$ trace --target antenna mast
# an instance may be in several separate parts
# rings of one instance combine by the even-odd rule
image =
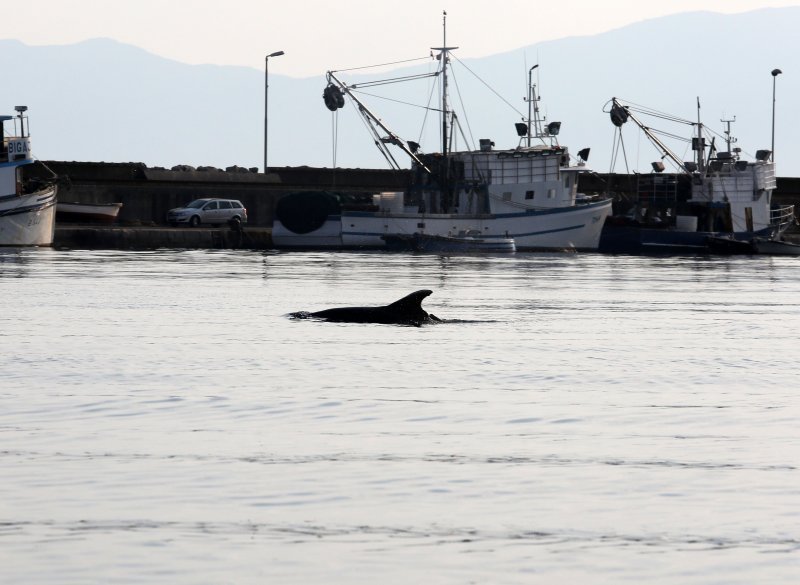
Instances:
[[[721,119],[720,121],[726,125],[726,128],[724,132],[726,136],[727,151],[732,152],[731,148],[732,144],[736,143],[737,139],[731,136],[731,123],[736,122],[736,115],[731,119]]]
[[[528,95],[527,102],[528,102],[527,137],[526,136],[527,147],[531,147],[531,139],[534,135],[538,138],[542,136],[541,125],[541,119],[539,113],[539,108],[538,103],[541,98],[536,93],[536,86],[532,80],[533,71],[540,66],[537,64],[529,69]],[[530,130],[533,122],[533,136]],[[533,118],[530,110],[533,109]]]

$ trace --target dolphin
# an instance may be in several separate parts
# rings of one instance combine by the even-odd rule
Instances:
[[[424,323],[439,322],[443,321],[434,315],[427,313],[421,306],[422,301],[428,296],[432,294],[432,290],[419,290],[404,297],[386,306],[368,307],[353,307],[333,308],[313,313],[305,312],[290,313],[291,318],[314,318],[332,322],[394,324],[420,326]]]

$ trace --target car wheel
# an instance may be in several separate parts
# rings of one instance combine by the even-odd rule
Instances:
[[[242,229],[241,228],[241,221],[240,217],[236,216],[234,216],[228,222],[231,229],[238,230]]]
[[[200,220],[199,216],[194,215],[196,216],[192,216],[189,222],[190,227],[195,227],[199,226],[200,222]]]

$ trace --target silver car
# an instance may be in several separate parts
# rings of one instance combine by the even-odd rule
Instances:
[[[195,227],[201,224],[208,224],[217,225],[237,222],[242,224],[247,222],[247,211],[240,201],[227,199],[205,198],[195,200],[183,207],[172,209],[167,213],[167,222],[174,227],[183,224]]]

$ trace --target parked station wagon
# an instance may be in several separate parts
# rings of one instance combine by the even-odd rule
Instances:
[[[234,222],[247,223],[247,211],[240,201],[227,199],[205,198],[195,200],[183,207],[172,209],[167,213],[167,222],[174,227],[183,224],[195,227],[201,224],[217,225]]]

